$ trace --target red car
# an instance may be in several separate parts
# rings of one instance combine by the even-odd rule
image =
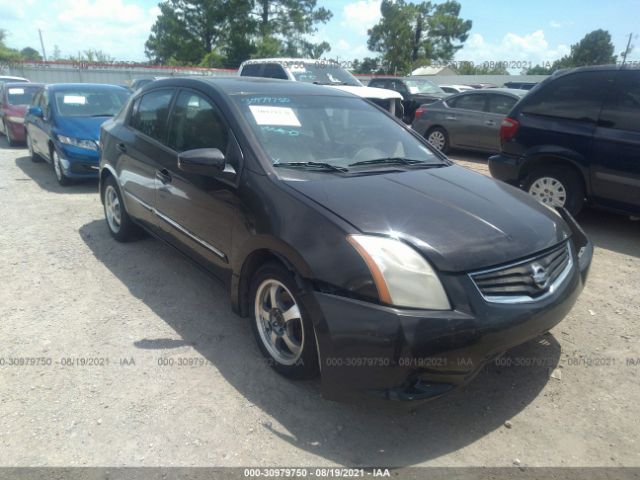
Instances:
[[[44,85],[32,83],[23,83],[11,82],[0,85],[0,132],[6,136],[10,146],[14,145],[18,142],[25,142],[25,137],[24,119],[28,106],[30,105],[35,94]]]

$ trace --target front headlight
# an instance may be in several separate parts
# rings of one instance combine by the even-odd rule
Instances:
[[[78,139],[61,135],[58,135],[58,140],[62,143],[74,146],[80,148],[97,151],[99,149],[95,141],[89,140]]]
[[[24,119],[23,117],[13,116],[7,116],[7,120],[12,123],[22,124],[24,123]]]
[[[439,310],[450,310],[451,306],[443,287],[436,273],[428,262],[414,249],[402,241],[387,237],[360,235],[351,235],[346,238],[362,257],[369,268],[377,288],[381,302],[395,306]]]

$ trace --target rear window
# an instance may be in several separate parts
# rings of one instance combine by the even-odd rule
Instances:
[[[167,120],[169,111],[169,107],[173,96],[174,90],[157,90],[146,94],[136,101],[133,113],[130,120],[131,127],[154,139],[164,143],[166,139],[167,131]]]
[[[252,76],[256,77],[260,76],[260,70],[262,66],[263,65],[257,64],[248,64],[243,67],[241,72],[241,76]]]
[[[467,95],[462,95],[446,101],[448,105],[454,108],[477,111],[481,111],[484,109],[485,101],[485,95],[469,94]]]
[[[600,124],[605,127],[621,130],[640,132],[640,71],[628,71],[620,73],[616,86],[610,98],[606,101],[600,116]]]
[[[601,109],[604,98],[604,93],[611,88],[615,71],[594,71],[590,72],[578,72],[553,79],[529,96],[522,108],[523,113],[595,122]]]
[[[33,99],[35,95],[38,91],[40,87],[7,87],[7,99],[9,104],[14,105],[29,105],[33,103]]]
[[[513,98],[506,95],[490,95],[488,105],[488,112],[498,114],[508,114],[511,109],[515,104],[517,100]]]

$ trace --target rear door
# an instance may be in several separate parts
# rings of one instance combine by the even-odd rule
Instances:
[[[118,151],[119,158],[117,164],[119,180],[124,192],[126,205],[131,214],[144,221],[152,228],[157,230],[160,223],[154,213],[155,206],[156,178],[161,175],[162,165],[168,159],[173,158],[173,152],[166,146],[169,111],[176,91],[174,88],[163,88],[149,91],[134,101],[128,121],[128,126],[123,135],[115,146]]]
[[[614,86],[605,100],[593,138],[591,179],[592,185],[592,194],[601,203],[605,203],[614,208],[629,209],[640,211],[640,70],[624,70],[618,73]]]
[[[450,99],[444,101],[450,108],[445,112],[442,122],[449,136],[449,144],[453,147],[461,147],[478,148],[480,133],[484,120],[485,112],[486,94],[469,93],[458,95]]]
[[[483,120],[478,132],[478,147],[488,151],[496,152],[500,151],[500,141],[499,134],[501,122],[506,116],[517,101],[517,99],[509,95],[495,93],[487,94],[486,110],[483,116]]]
[[[173,154],[162,158],[163,179],[157,185],[157,212],[166,225],[162,228],[169,241],[182,247],[206,261],[216,273],[228,268],[228,257],[231,247],[231,234],[234,219],[238,211],[238,199],[235,181],[240,169],[240,150],[231,131],[217,106],[206,94],[190,89],[180,89],[171,117],[168,144]],[[227,169],[214,177],[184,172],[178,168],[178,153],[201,148],[216,148],[226,155]]]

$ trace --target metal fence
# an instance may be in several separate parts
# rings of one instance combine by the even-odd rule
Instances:
[[[76,62],[48,62],[20,63],[8,65],[0,65],[0,75],[7,75],[23,77],[35,82],[46,83],[100,83],[128,85],[136,78],[194,75],[199,76],[222,76],[237,75],[237,70],[216,69],[188,67],[151,66],[139,64],[124,64]],[[488,83],[500,86],[509,81],[528,82],[538,82],[547,77],[543,75],[455,75],[441,76],[423,76],[440,85],[457,84]],[[355,75],[366,85],[373,76],[369,75]]]

